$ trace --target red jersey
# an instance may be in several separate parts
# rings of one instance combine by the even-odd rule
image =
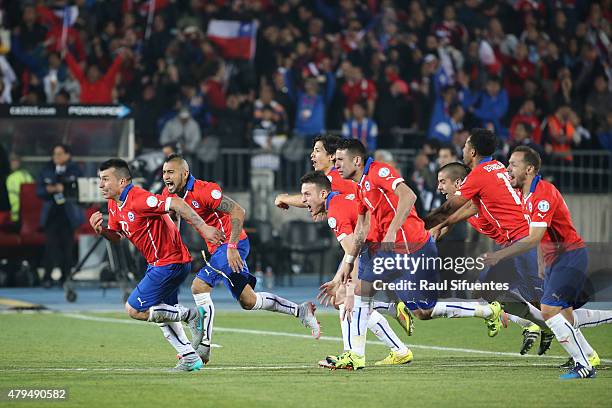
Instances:
[[[375,234],[370,233],[367,240],[372,241],[375,236],[376,242],[382,242],[395,215],[399,199],[394,192],[398,185],[404,181],[392,167],[369,158],[366,163],[362,177],[358,184],[359,214],[364,214],[369,210],[374,221],[370,229],[374,228]],[[419,249],[430,239],[430,233],[424,228],[424,223],[418,216],[413,205],[407,218],[397,232],[395,242],[411,253]]]
[[[499,229],[495,228],[479,211],[479,213],[471,217],[467,220],[470,225],[478,232],[490,238],[497,244],[501,246],[507,243],[506,239]]]
[[[232,230],[231,223],[231,219],[229,214],[217,210],[222,200],[223,194],[219,185],[215,183],[196,179],[190,174],[185,187],[185,194],[182,198],[204,221],[208,225],[215,227],[224,232],[226,239],[225,243],[229,242]],[[212,254],[220,246],[207,242],[208,251]],[[166,187],[162,193],[163,197],[173,196],[177,195],[169,193]],[[242,229],[239,239],[241,240],[247,238],[246,232]]]
[[[337,169],[338,168],[333,167],[326,175],[330,182],[331,182],[332,190],[333,191],[343,194],[357,194],[357,183],[351,180],[342,178]]]
[[[375,100],[377,96],[376,91],[376,87],[372,81],[364,78],[357,82],[350,81],[343,84],[341,90],[345,97],[346,101],[346,108],[351,110],[354,104],[361,100]]]
[[[519,196],[510,184],[508,173],[504,165],[498,161],[487,158],[472,170],[464,180],[459,189],[455,194],[474,201],[481,208],[481,213],[489,223],[498,228],[508,243],[521,239],[529,235],[529,226],[528,221],[523,212],[521,200]]]
[[[336,192],[332,192],[328,196],[326,200],[327,219],[329,227],[332,229],[339,242],[353,233],[356,225],[358,214],[358,203],[354,194],[341,194]]]
[[[530,215],[531,222],[530,225],[534,227],[546,227],[547,231],[541,243],[544,259],[547,265],[551,265],[560,253],[584,247],[584,243],[572,223],[570,212],[563,198],[554,185],[536,176],[531,185],[530,192],[523,200],[525,209]]]
[[[149,265],[156,266],[161,266],[178,263],[186,263],[192,261],[188,250],[183,243],[178,230],[168,214],[171,198],[153,194],[141,188],[129,184],[119,196],[123,203],[120,207],[114,200],[107,200],[109,213],[108,228],[119,233],[128,238],[144,257]]]

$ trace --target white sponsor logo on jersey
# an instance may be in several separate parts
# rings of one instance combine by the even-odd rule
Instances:
[[[149,207],[153,208],[157,206],[158,202],[158,199],[154,196],[149,196],[146,201],[146,203]]]
[[[345,198],[345,199],[349,200],[353,200],[355,199],[355,195],[353,194],[348,194],[350,195],[346,195]]]
[[[215,189],[211,191],[211,194],[212,198],[216,200],[221,198],[222,196],[222,195],[221,191]]]
[[[389,168],[384,167],[379,170],[378,175],[383,178],[388,176],[390,173],[390,172]]]
[[[550,205],[548,201],[544,200],[543,200],[538,203],[538,210],[542,212],[546,212],[550,209]]]
[[[328,219],[328,224],[330,228],[334,229],[336,227],[337,223],[336,219],[332,217],[331,217],[329,218]]]

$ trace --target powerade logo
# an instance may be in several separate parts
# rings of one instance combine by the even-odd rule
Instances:
[[[56,115],[57,111],[55,107],[50,107],[28,106],[12,106],[9,110],[9,114],[13,116],[45,116]]]
[[[68,109],[68,116],[110,116],[120,118],[126,117],[132,111],[127,107],[123,105],[119,106],[70,106]]]

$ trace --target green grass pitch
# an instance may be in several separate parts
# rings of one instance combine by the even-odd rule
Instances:
[[[66,315],[53,313],[0,315],[0,389],[3,393],[12,388],[68,388],[68,399],[62,402],[10,401],[0,395],[0,406],[115,407],[333,407],[439,407],[510,407],[519,406],[612,407],[612,370],[600,369],[596,380],[560,381],[557,365],[564,361],[561,348],[554,342],[548,357],[522,357],[518,355],[521,340],[520,329],[516,326],[505,329],[494,339],[487,338],[484,323],[478,319],[443,319],[416,323],[415,336],[407,338],[394,321],[391,326],[412,347],[415,357],[413,364],[397,367],[373,367],[373,362],[386,356],[388,351],[382,344],[370,343],[367,350],[368,368],[355,372],[317,368],[316,362],[328,354],[340,352],[338,316],[330,313],[319,315],[325,337],[318,341],[306,337],[307,332],[295,319],[282,315],[263,312],[218,312],[215,319],[216,330],[213,341],[223,347],[213,349],[211,363],[203,370],[193,373],[170,373],[166,370],[175,364],[174,352],[155,325],[133,321],[121,314]],[[612,325],[584,330],[585,335],[603,359],[612,359]]]

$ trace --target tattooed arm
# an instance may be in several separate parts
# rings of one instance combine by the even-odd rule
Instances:
[[[221,243],[225,240],[225,236],[222,231],[206,224],[198,214],[181,199],[176,197],[171,199],[169,209],[174,211],[180,218],[186,221],[196,229],[203,238],[215,244]]]
[[[231,223],[231,234],[228,242],[234,246],[228,245],[227,254],[228,262],[233,271],[237,273],[243,269],[244,263],[238,250],[235,246],[238,242],[242,231],[246,212],[239,204],[229,197],[224,195],[217,209],[222,212],[230,215]]]

